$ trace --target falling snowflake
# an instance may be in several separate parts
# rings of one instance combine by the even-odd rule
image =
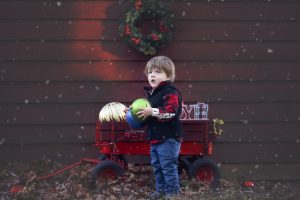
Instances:
[[[238,168],[233,168],[231,171],[234,173],[238,171]]]
[[[271,53],[270,54],[274,53],[274,50],[270,48],[268,50],[267,48],[267,53]]]
[[[272,31],[267,34],[270,36],[271,36],[275,35],[275,31]]]
[[[248,124],[248,120],[243,119],[239,120],[244,124]]]
[[[0,141],[0,145],[3,145],[6,139],[4,138],[3,137]]]
[[[56,5],[59,7],[63,4],[59,1],[57,1]]]

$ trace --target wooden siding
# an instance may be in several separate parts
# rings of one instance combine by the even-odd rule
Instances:
[[[213,157],[221,166],[222,174],[225,178],[248,179],[300,179],[300,139],[299,135],[300,125],[300,2],[296,0],[268,0],[189,1],[168,1],[175,15],[174,20],[176,29],[173,42],[160,52],[174,60],[177,72],[176,84],[181,90],[187,104],[202,101],[209,102],[209,118],[220,118],[225,119],[224,134],[217,139]],[[83,157],[97,157],[99,153],[92,145],[94,141],[95,121],[102,106],[111,101],[118,101],[128,104],[136,98],[143,96],[142,86],[147,84],[143,72],[145,63],[149,58],[138,53],[121,41],[117,29],[129,1],[105,0],[93,0],[89,1],[71,0],[66,1],[11,0],[0,2],[0,161],[1,165],[11,160],[20,160],[41,159],[45,156],[68,163],[78,160]]]

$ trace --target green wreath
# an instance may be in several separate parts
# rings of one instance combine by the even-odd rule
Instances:
[[[170,42],[172,38],[173,32],[172,14],[169,7],[168,7],[160,1],[156,0],[132,0],[130,4],[129,10],[125,13],[125,17],[121,23],[119,27],[120,35],[122,36],[126,43],[145,55],[153,55],[158,53],[156,52]],[[152,28],[149,34],[143,34],[137,24],[142,23],[144,19],[150,19],[155,22],[156,26]]]

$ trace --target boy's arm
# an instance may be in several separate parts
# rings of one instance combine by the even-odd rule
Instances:
[[[179,106],[179,96],[176,94],[168,94],[163,97],[164,99],[164,104],[162,107],[156,108],[152,108],[152,116],[155,117],[156,117],[161,120],[168,120],[173,118],[176,114],[178,110]]]

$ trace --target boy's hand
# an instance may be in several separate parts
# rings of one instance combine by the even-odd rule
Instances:
[[[137,112],[138,117],[143,119],[143,120],[150,116],[152,116],[152,111],[153,113],[152,109],[153,108],[149,106],[145,108],[140,110],[141,111]]]

